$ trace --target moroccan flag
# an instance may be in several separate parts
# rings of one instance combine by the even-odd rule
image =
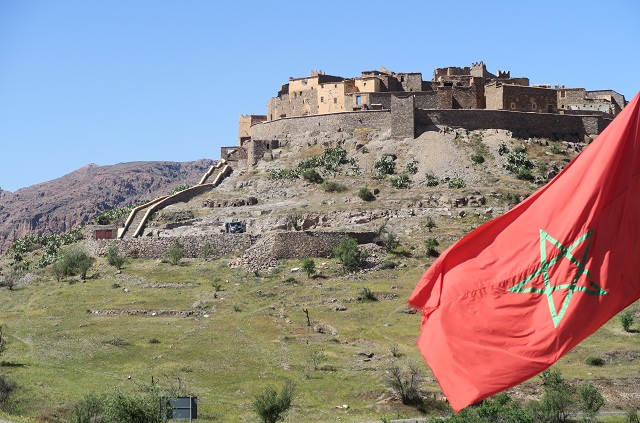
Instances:
[[[416,287],[409,301],[412,306],[424,310],[418,347],[455,411],[526,380],[547,368],[620,311],[640,297],[640,94],[638,94],[604,131],[551,181],[507,213],[479,227],[445,251],[426,272]]]

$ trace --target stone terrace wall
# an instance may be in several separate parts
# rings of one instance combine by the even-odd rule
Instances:
[[[212,235],[150,238],[128,238],[116,240],[93,240],[87,241],[87,247],[93,255],[103,256],[112,245],[116,246],[120,254],[129,257],[133,257],[157,259],[166,257],[169,249],[177,240],[184,248],[184,257],[189,258],[202,257],[202,249],[207,243],[211,248],[210,258],[220,258],[233,253],[241,253],[255,243],[257,237],[246,233],[236,234],[221,233]]]
[[[307,133],[312,132],[327,132],[344,131],[348,133],[352,133],[358,128],[371,128],[383,131],[391,128],[391,114],[389,110],[376,111],[348,112],[285,118],[257,124],[251,127],[251,138],[255,140],[273,140],[291,137],[302,136]]]
[[[416,126],[419,133],[427,130],[431,127],[444,125],[454,127],[461,127],[469,130],[492,129],[503,129],[511,131],[514,136],[524,138],[533,136],[555,138],[573,138],[581,140],[586,135],[597,135],[609,124],[610,120],[599,116],[584,116],[526,112],[518,112],[499,110],[468,110],[462,109],[434,110],[416,109]]]

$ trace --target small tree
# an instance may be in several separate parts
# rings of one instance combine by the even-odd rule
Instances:
[[[434,221],[432,217],[429,216],[425,225],[430,233],[434,227],[436,227],[435,221]]]
[[[183,257],[184,253],[183,246],[177,241],[172,244],[168,251],[168,258],[169,262],[173,265],[178,265]]]
[[[263,423],[275,423],[284,419],[284,416],[291,406],[294,396],[294,386],[292,382],[287,382],[279,394],[273,387],[266,387],[260,394],[256,396],[253,402],[253,408]]]
[[[531,410],[535,421],[542,421],[552,423],[562,423],[567,421],[569,414],[569,408],[573,401],[573,390],[566,382],[559,371],[555,370],[545,370],[541,375],[544,391],[542,399],[538,402],[533,404]]]
[[[79,274],[82,280],[85,280],[87,273],[94,261],[93,257],[89,256],[87,252],[82,248],[78,246],[74,246],[64,250],[56,263],[54,263],[53,270],[55,276],[58,281],[64,277]]]
[[[117,269],[121,269],[124,263],[124,259],[121,255],[120,257],[117,247],[115,245],[111,245],[113,246],[110,246],[107,252],[106,258],[108,263],[113,266]]]
[[[387,252],[391,252],[400,246],[400,242],[395,234],[391,232],[384,230],[380,236],[381,241],[383,246]]]
[[[604,404],[604,399],[598,389],[590,382],[583,384],[578,388],[579,404],[580,409],[587,415],[588,421],[592,422],[597,421],[595,417],[600,409]]]
[[[626,310],[621,313],[620,314],[620,321],[624,331],[629,332],[634,320],[634,318],[633,314],[631,310]]]
[[[403,404],[410,405],[416,405],[421,403],[422,399],[420,389],[420,385],[422,381],[422,376],[417,366],[410,364],[407,369],[403,370],[399,366],[395,365],[391,366],[387,371],[386,381],[388,385],[398,396],[401,400]]]
[[[333,256],[339,260],[345,269],[352,271],[364,267],[366,261],[367,253],[359,248],[356,239],[349,237],[343,237],[332,251]]]
[[[300,265],[302,269],[307,275],[310,279],[316,272],[316,268],[315,261],[311,258],[307,257],[302,260]]]
[[[317,184],[321,184],[324,181],[322,177],[316,170],[312,168],[313,169],[307,169],[302,172],[302,176],[306,181]]]

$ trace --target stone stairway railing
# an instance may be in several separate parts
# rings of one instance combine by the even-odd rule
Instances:
[[[141,235],[147,222],[154,212],[167,206],[173,204],[180,202],[187,202],[192,198],[214,188],[218,185],[232,172],[232,168],[227,164],[226,160],[222,159],[215,165],[210,167],[200,180],[198,184],[194,186],[178,192],[172,195],[160,197],[133,210],[125,223],[125,227],[119,233],[118,238],[122,238],[129,233],[128,237],[136,237]],[[208,183],[205,182],[214,175],[212,182]]]

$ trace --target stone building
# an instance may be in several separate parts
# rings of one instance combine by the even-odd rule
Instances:
[[[505,83],[495,80],[485,86],[485,95],[486,109],[495,110],[505,110],[525,112],[554,113],[558,110],[558,103],[556,89],[552,88],[536,86],[532,87]]]
[[[562,86],[557,88],[558,109],[561,111],[599,112],[614,116],[622,110],[626,104],[626,100],[623,95],[612,90],[608,90],[588,91],[583,88],[566,88]]]
[[[267,120],[267,117],[264,115],[241,115],[239,119],[238,134],[238,145],[241,145],[243,141],[250,138],[250,127],[255,124]]]

